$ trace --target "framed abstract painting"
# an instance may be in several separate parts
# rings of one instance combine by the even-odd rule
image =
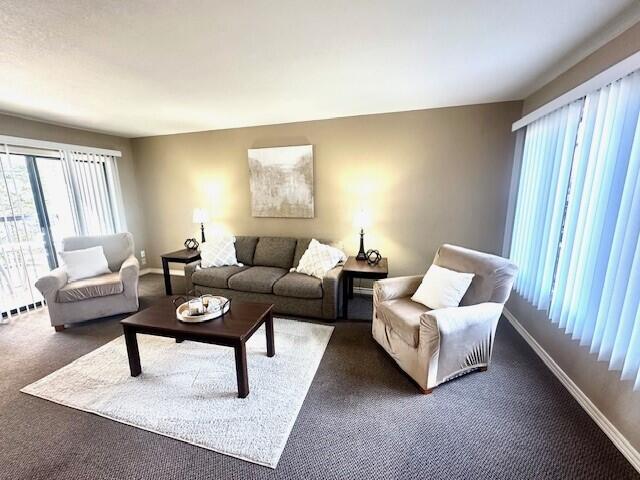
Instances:
[[[305,218],[314,218],[314,199],[313,176],[314,172],[313,157],[313,145],[248,149],[252,216],[257,217]]]

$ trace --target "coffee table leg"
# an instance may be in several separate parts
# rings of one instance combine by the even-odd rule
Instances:
[[[127,350],[130,369],[131,376],[136,377],[141,374],[141,368],[139,352],[136,333],[135,331],[125,327],[124,331],[125,341]]]
[[[275,354],[274,338],[274,334],[273,317],[271,312],[269,312],[268,316],[265,322],[266,335],[267,349],[267,356],[272,358]]]
[[[234,347],[235,351],[235,358],[237,379],[238,393],[238,398],[245,398],[249,395],[249,390],[247,366],[246,347],[244,341],[238,345]]]

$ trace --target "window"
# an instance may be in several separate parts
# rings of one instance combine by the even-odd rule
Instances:
[[[126,230],[121,212],[120,199],[116,162],[114,156],[72,151],[49,151],[21,146],[1,145],[0,159],[0,319],[42,305],[43,299],[34,284],[37,279],[59,264],[57,256],[63,238],[75,235],[97,235]]]
[[[511,257],[521,268],[515,290],[538,308],[547,310],[551,320],[595,354],[599,360],[609,362],[610,369],[621,370],[621,379],[633,381],[634,389],[640,389],[640,124],[640,72],[635,72],[528,125],[526,130],[511,246]]]

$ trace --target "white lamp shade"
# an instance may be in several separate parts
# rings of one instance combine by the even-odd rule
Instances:
[[[354,219],[355,227],[363,229],[369,227],[371,224],[371,218],[368,212],[364,208],[357,211]]]
[[[201,208],[197,208],[193,210],[193,223],[195,223],[199,224],[204,223],[208,221],[208,216],[206,210],[205,210]]]

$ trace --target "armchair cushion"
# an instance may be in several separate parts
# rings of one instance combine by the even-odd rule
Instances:
[[[406,343],[412,347],[416,347],[419,342],[421,316],[430,310],[429,308],[419,303],[413,301],[407,297],[383,301],[376,306],[378,318],[391,329]]]
[[[110,273],[69,283],[60,289],[57,294],[57,302],[64,303],[75,302],[93,298],[108,296],[122,293],[124,289],[119,273]]]

